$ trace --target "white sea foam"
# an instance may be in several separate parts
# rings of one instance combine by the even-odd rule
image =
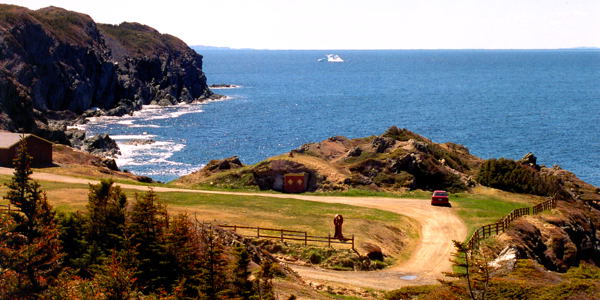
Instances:
[[[228,86],[214,87],[210,87],[211,90],[217,90],[230,89],[234,89],[241,88],[244,86],[238,85],[231,85],[233,86]]]
[[[134,124],[126,127],[133,128],[160,128],[163,126],[152,124]]]
[[[72,129],[83,130],[85,131],[87,127],[87,125],[83,124],[75,124],[77,125],[67,126],[66,129],[68,130]]]
[[[115,140],[123,140],[142,139],[150,139],[156,137],[156,135],[148,134],[144,134],[140,135],[111,135],[111,138]]]
[[[115,123],[122,125],[133,125],[134,120],[130,119],[126,119],[124,120],[118,121]]]
[[[119,141],[117,143],[121,151],[121,155],[118,156],[116,160],[118,165],[126,167],[129,166],[135,166],[159,164],[162,165],[183,166],[187,164],[171,161],[168,159],[175,153],[182,150],[186,145],[168,141],[159,141],[148,144],[131,144]],[[141,137],[134,135],[130,135],[131,139]]]

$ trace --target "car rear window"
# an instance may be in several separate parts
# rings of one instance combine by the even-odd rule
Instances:
[[[446,192],[438,192],[434,193],[434,196],[448,196],[448,193]]]

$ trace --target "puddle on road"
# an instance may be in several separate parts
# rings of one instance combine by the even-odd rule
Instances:
[[[399,277],[404,280],[414,280],[418,277],[415,275],[407,275]]]

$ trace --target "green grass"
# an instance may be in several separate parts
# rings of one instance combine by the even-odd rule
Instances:
[[[464,221],[468,229],[468,237],[480,226],[497,222],[498,220],[517,208],[532,206],[523,202],[511,201],[496,197],[485,195],[481,195],[465,193],[450,194],[450,200],[459,217]]]
[[[158,192],[159,200],[168,206],[172,214],[185,212],[203,221],[214,221],[236,225],[255,226],[306,231],[311,235],[324,235],[333,234],[333,217],[337,214],[342,214],[345,220],[344,225],[344,234],[348,236],[356,234],[357,247],[360,242],[368,241],[373,242],[372,237],[373,233],[385,235],[390,233],[381,229],[387,226],[393,226],[406,233],[406,238],[410,240],[418,239],[418,227],[416,221],[404,216],[390,212],[376,209],[359,207],[342,204],[333,204],[293,199],[283,199],[268,197],[209,194],[178,192]],[[84,210],[87,204],[87,195],[89,186],[85,184],[75,184],[40,181],[42,188],[47,194],[50,202],[60,212]],[[129,203],[135,201],[135,194],[142,191],[130,189],[123,189],[128,198]],[[396,256],[401,260],[409,257],[408,246],[404,252],[400,249]],[[10,180],[10,176],[0,176],[0,184],[6,183]],[[7,187],[0,185],[0,197],[6,194]],[[335,247],[346,248],[349,246],[337,245]],[[409,245],[415,244],[407,241]],[[0,199],[0,203],[6,202]]]
[[[254,226],[258,219],[263,223],[285,227],[290,229],[307,230],[320,234],[327,234],[333,229],[332,223],[333,217],[337,214],[342,214],[345,220],[344,226],[352,228],[352,222],[363,221],[402,223],[409,219],[394,213],[376,209],[364,208],[342,204],[334,204],[292,199],[283,199],[255,196],[244,196],[209,194],[198,194],[175,192],[159,193],[161,201],[171,206],[207,209],[218,211],[228,220],[234,222],[238,225]],[[199,219],[211,220],[212,215],[198,215]],[[229,213],[238,217],[226,217]]]

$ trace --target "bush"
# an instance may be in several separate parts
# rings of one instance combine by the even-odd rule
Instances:
[[[554,176],[542,174],[536,170],[532,168],[511,160],[502,158],[487,160],[482,166],[477,177],[477,181],[483,185],[511,192],[533,194],[543,196],[552,196],[560,192],[560,182]]]
[[[309,256],[309,261],[313,264],[320,264],[323,259],[323,258],[320,254],[316,252],[312,252]]]

